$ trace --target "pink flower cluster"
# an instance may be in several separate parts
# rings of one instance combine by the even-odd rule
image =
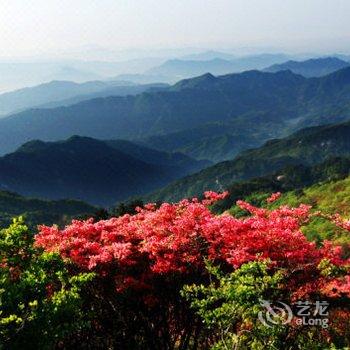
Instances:
[[[273,193],[267,200],[267,203],[272,203],[276,201],[280,198],[282,194],[279,192],[275,192],[277,193]]]

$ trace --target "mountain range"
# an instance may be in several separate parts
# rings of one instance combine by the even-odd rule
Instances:
[[[231,60],[235,58],[237,58],[232,54],[227,52],[212,50],[207,50],[197,53],[189,54],[181,57],[182,60],[194,60],[203,61],[210,60],[218,58],[220,59]]]
[[[208,166],[207,162],[199,162],[180,154],[168,154],[152,150],[124,141],[100,141],[84,137],[74,136],[65,141],[53,142],[46,142],[35,140],[22,145],[17,151],[0,158],[0,189],[18,193],[26,196],[49,199],[58,199],[71,198],[86,201],[93,204],[107,206],[131,196],[143,194],[165,185],[175,179]]]
[[[146,72],[147,74],[171,77],[178,80],[186,78],[190,78],[201,75],[206,73],[210,73],[214,75],[220,75],[241,72],[248,70],[256,69],[257,70],[262,69],[270,65],[285,62],[288,58],[288,56],[281,54],[265,54],[240,57],[234,57],[231,55],[220,53],[214,51],[190,56],[180,59],[174,59],[168,60],[159,66],[152,68]]]
[[[320,126],[303,129],[286,138],[273,140],[269,141],[259,148],[244,151],[232,160],[219,163],[177,181],[147,197],[153,201],[160,200],[175,201],[181,198],[196,196],[200,195],[207,190],[217,190],[222,191],[232,184],[236,182],[270,174],[277,172],[287,166],[302,165],[309,166],[318,164],[332,157],[350,157],[350,122],[340,124]]]
[[[99,139],[121,139],[136,140],[147,144],[148,138],[152,137],[151,146],[170,151],[184,150],[189,156],[216,161],[231,158],[243,149],[260,145],[268,139],[284,136],[295,130],[314,125],[341,122],[350,117],[350,68],[345,68],[324,77],[316,78],[306,78],[288,71],[273,73],[253,71],[216,77],[210,74],[181,81],[171,87],[158,89],[133,96],[126,96],[99,98],[81,102],[72,106],[49,109],[32,109],[0,119],[0,154],[11,152],[25,142],[35,139],[53,141],[67,138],[73,135],[87,136]],[[178,133],[174,145],[171,141],[173,133]],[[220,141],[223,146],[217,146]]]
[[[67,80],[79,83],[97,80],[104,80],[120,74],[130,73],[134,74],[138,73],[142,73],[151,68],[164,62],[166,59],[149,57],[119,61],[76,59],[49,59],[33,57],[34,58],[12,59],[0,59],[0,92],[6,92],[24,87],[32,86],[56,80]]]
[[[264,69],[264,71],[269,72],[276,72],[284,70],[289,70],[296,74],[304,75],[302,76],[307,77],[319,77],[327,75],[336,71],[350,66],[350,62],[342,60],[336,57],[327,57],[323,58],[311,59],[304,61],[295,61],[291,60],[281,64],[275,64],[269,67]]]
[[[0,219],[7,220],[25,210],[35,221],[44,219],[41,208],[47,204],[52,219],[64,223],[63,210],[69,215],[91,214],[98,206],[110,207],[117,202],[139,197],[152,201],[176,201],[185,197],[199,196],[206,190],[222,191],[228,188],[232,194],[248,194],[252,190],[293,190],[348,174],[350,149],[350,63],[334,57],[299,61],[290,61],[273,65],[260,71],[254,70],[216,76],[208,73],[179,81],[171,86],[164,84],[136,84],[123,80],[92,81],[84,83],[57,81],[0,95],[0,113],[12,113],[0,120],[0,207],[3,199],[19,206],[20,210],[0,208]],[[186,59],[169,61],[146,73],[151,77],[171,77],[201,74],[208,69],[221,74],[246,65],[259,66],[259,62],[286,58],[278,55],[253,56],[241,61],[224,53],[221,58],[210,58],[216,52],[206,52]],[[38,209],[37,214],[27,208],[29,204]],[[231,195],[228,200],[231,206],[236,197]]]
[[[141,93],[149,89],[167,86],[162,84],[144,85],[138,85],[125,81],[92,81],[84,83],[76,83],[69,81],[54,81],[29,88],[25,88],[11,92],[0,94],[0,115],[4,115],[23,110],[36,107],[49,108],[72,105],[81,101],[99,97],[118,96],[133,95]]]

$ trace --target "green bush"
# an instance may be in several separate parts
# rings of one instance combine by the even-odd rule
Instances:
[[[72,268],[57,255],[53,253],[44,253],[33,246],[33,237],[20,218],[7,228],[0,231],[0,262],[1,266],[0,275],[0,349],[51,349],[56,346],[57,342],[87,327],[88,323],[81,307],[82,300],[81,293],[83,287],[93,278],[93,274],[87,273],[75,274],[68,270]]]
[[[348,349],[348,348],[330,343],[326,338],[322,329],[310,326],[295,328],[294,322],[283,322],[286,314],[275,314],[272,322],[262,322],[260,316],[267,314],[262,301],[268,300],[274,303],[284,302],[288,305],[291,305],[288,292],[280,287],[288,281],[288,277],[282,269],[276,270],[269,268],[269,260],[246,263],[232,273],[222,273],[219,268],[208,265],[207,267],[212,276],[210,285],[191,285],[183,287],[182,294],[190,303],[192,307],[202,319],[203,323],[211,337],[210,342],[210,350],[227,350],[231,349],[242,350],[282,350],[293,350],[297,349],[304,350]],[[324,261],[326,271],[335,274]],[[344,343],[345,339],[337,336],[337,343]]]

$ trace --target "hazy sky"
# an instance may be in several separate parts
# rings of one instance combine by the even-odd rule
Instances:
[[[171,48],[178,47],[233,48],[247,46],[273,47],[300,51],[315,50],[350,52],[350,0],[344,0],[0,0],[0,56],[25,55],[39,54],[48,52],[67,51],[94,45],[110,49],[135,48]]]

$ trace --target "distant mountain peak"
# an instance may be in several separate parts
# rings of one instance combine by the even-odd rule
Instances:
[[[337,57],[329,56],[328,57],[314,58],[308,60],[305,62],[316,62],[333,63],[347,63],[347,62]]]
[[[204,74],[194,78],[181,80],[172,87],[176,89],[195,88],[199,88],[206,87],[217,80],[217,77],[216,77],[210,73],[206,73]]]
[[[235,56],[229,53],[212,50],[208,50],[198,53],[189,55],[182,57],[182,59],[187,60],[195,60],[200,61],[213,59],[217,58],[229,60],[233,59]]]
[[[212,74],[208,72],[209,73],[206,73],[200,76],[199,78],[203,80],[210,80],[212,81],[216,79],[216,77]]]
[[[41,140],[32,140],[25,143],[18,148],[16,152],[33,152],[37,151],[46,147],[46,142],[45,142]]]
[[[69,143],[72,142],[101,142],[97,140],[90,137],[78,135],[72,135],[72,136],[67,139],[67,140],[61,142]]]
[[[327,75],[344,68],[350,66],[350,63],[340,59],[336,57],[322,57],[320,58],[314,58],[303,61],[299,61],[291,60],[281,64],[276,64],[264,69],[264,71],[276,73],[275,72],[290,70],[295,73],[302,75],[306,77],[319,77]]]

